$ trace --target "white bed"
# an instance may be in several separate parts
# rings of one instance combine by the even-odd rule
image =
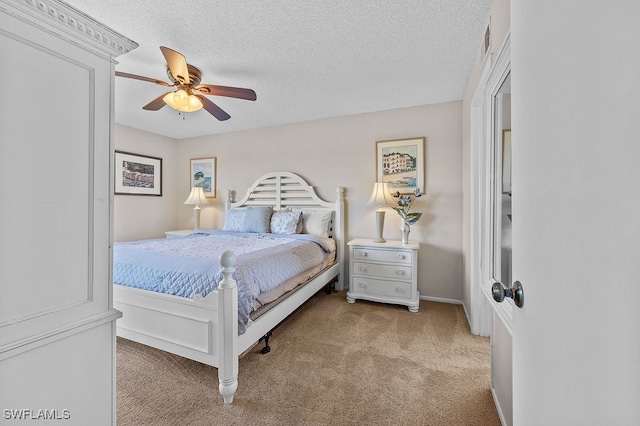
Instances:
[[[244,198],[235,203],[229,190],[226,206],[227,211],[243,207],[270,206],[276,211],[288,208],[327,210],[334,212],[328,235],[335,240],[336,247],[335,263],[315,276],[312,280],[294,291],[252,322],[243,334],[238,335],[238,285],[232,277],[236,256],[229,250],[220,257],[224,278],[216,289],[203,298],[199,295],[187,298],[119,285],[113,285],[114,307],[123,312],[122,318],[117,321],[117,335],[128,339],[213,366],[218,368],[219,390],[226,404],[232,403],[238,384],[238,356],[257,342],[313,295],[329,283],[338,280],[338,290],[344,287],[344,192],[343,188],[337,188],[337,202],[331,203],[320,199],[313,188],[299,176],[289,172],[273,172],[260,177],[248,190]]]

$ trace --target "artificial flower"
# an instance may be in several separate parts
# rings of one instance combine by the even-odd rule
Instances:
[[[412,225],[416,223],[421,217],[422,213],[418,212],[410,212],[411,207],[416,198],[421,197],[423,194],[420,189],[421,188],[416,188],[412,194],[402,194],[398,191],[391,195],[395,198],[398,198],[398,206],[393,208],[402,218],[407,224]]]

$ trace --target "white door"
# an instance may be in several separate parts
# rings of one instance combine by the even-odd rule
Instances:
[[[640,56],[638,46],[640,39],[640,1],[588,2],[537,2],[513,0],[511,7],[511,40],[513,159],[513,279],[523,282],[525,297],[524,308],[512,310],[513,342],[513,415],[514,425],[640,425],[640,309],[636,306],[640,298]]]
[[[481,139],[480,176],[479,182],[481,203],[480,268],[482,290],[491,303],[493,312],[491,330],[491,391],[502,422],[505,426],[513,425],[512,370],[512,316],[516,305],[513,300],[505,297],[512,285],[512,264],[513,252],[512,237],[513,225],[520,219],[512,213],[512,200],[519,197],[519,188],[512,186],[511,135],[511,64],[510,60],[511,44],[508,34],[487,77],[486,82],[482,84],[482,106],[484,113],[484,135]],[[496,296],[500,304],[492,300],[492,288],[499,291]]]

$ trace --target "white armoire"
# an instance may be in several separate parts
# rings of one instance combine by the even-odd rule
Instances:
[[[113,143],[113,103],[115,58],[137,47],[135,43],[64,3],[52,0],[0,0],[0,414],[3,424],[21,424],[26,419],[64,419],[63,424],[86,425],[115,425],[115,321],[121,314],[112,308],[111,261],[113,181],[112,163]]]

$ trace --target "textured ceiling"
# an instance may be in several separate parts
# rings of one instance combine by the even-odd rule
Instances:
[[[167,106],[155,112],[141,110],[143,106],[166,91],[164,87],[142,81],[116,77],[115,122],[177,139],[285,124],[338,116],[458,100],[462,98],[487,20],[491,0],[285,0],[273,1],[251,0],[184,0],[180,1],[82,0],[66,0],[69,4],[139,44],[138,48],[118,58],[116,70],[168,81],[165,71],[166,63],[158,46],[163,45],[183,53],[189,63],[202,70],[202,83],[252,88],[257,94],[256,102],[213,96],[209,98],[231,115],[231,119],[221,123],[203,110],[182,117],[174,110]]]

